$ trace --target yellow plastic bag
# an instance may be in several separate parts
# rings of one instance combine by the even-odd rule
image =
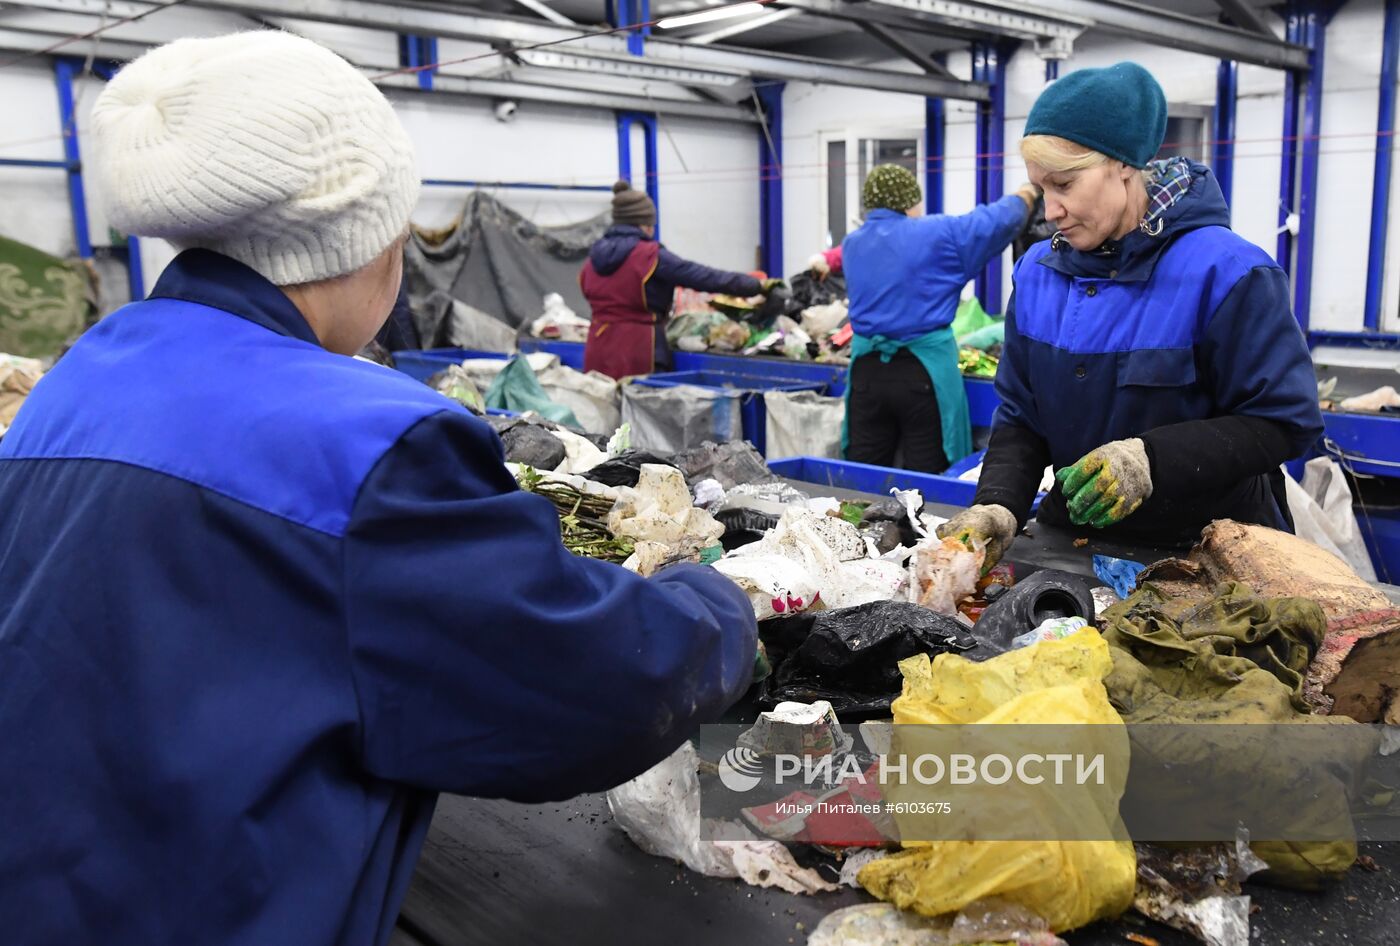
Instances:
[[[1049,818],[1103,818],[1103,836],[1125,840],[945,840],[907,843],[903,851],[866,865],[857,878],[871,894],[929,917],[954,912],[979,899],[996,895],[1028,908],[1058,933],[1119,914],[1132,905],[1136,873],[1135,854],[1118,819],[1116,803],[1122,793],[1128,744],[1121,719],[1109,703],[1101,680],[1113,667],[1108,648],[1096,630],[1085,629],[1067,639],[1038,643],[979,664],[953,655],[911,657],[899,664],[904,677],[903,695],[893,704],[897,741],[901,724],[1095,724],[1120,728],[1121,738],[1116,746],[1117,775],[1096,798],[1079,793],[1066,803],[1074,809],[1045,812]],[[887,786],[887,797],[898,801],[900,788]],[[969,812],[980,818],[996,817],[993,811]],[[905,837],[916,836],[900,825]]]

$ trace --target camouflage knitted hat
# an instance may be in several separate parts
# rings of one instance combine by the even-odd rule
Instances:
[[[866,210],[887,209],[903,213],[916,206],[923,200],[922,191],[914,174],[902,165],[884,164],[875,167],[870,171],[863,188],[863,203]]]

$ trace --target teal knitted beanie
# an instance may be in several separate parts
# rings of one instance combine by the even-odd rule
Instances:
[[[1160,85],[1146,69],[1136,63],[1123,62],[1108,67],[1084,69],[1068,74],[1052,83],[1034,103],[1026,123],[1024,135],[1046,135],[1064,138],[1137,168],[1144,168],[1154,158],[1166,135],[1167,103]]]

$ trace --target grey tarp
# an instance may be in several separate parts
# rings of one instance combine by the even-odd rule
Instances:
[[[415,319],[424,348],[451,345],[453,299],[518,329],[542,313],[544,295],[556,291],[579,314],[590,311],[578,286],[578,275],[591,245],[605,232],[610,218],[607,213],[582,222],[560,227],[539,227],[481,190],[469,194],[457,225],[445,234],[414,229],[405,251],[405,275]]]

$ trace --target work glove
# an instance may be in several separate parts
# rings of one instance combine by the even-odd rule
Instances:
[[[974,540],[981,540],[987,543],[983,568],[984,573],[995,566],[1014,539],[1017,529],[1016,516],[1008,509],[998,504],[981,504],[971,506],[936,528],[936,535],[940,538],[954,537],[967,544]]]
[[[810,258],[807,264],[808,270],[815,275],[818,281],[823,281],[830,273],[830,266],[823,253],[817,253]]]
[[[1029,211],[1034,212],[1037,203],[1042,195],[1041,189],[1035,185],[1029,182],[1024,182],[1014,193],[1021,197],[1028,207]]]
[[[1066,500],[1071,521],[1075,524],[1103,528],[1122,521],[1138,509],[1153,492],[1150,465],[1142,439],[1133,438],[1108,443],[1091,452],[1072,465],[1058,470],[1055,475]]]
[[[774,289],[781,288],[785,288],[785,283],[783,279],[779,278],[768,278],[761,281],[761,291],[765,294],[771,293]]]

